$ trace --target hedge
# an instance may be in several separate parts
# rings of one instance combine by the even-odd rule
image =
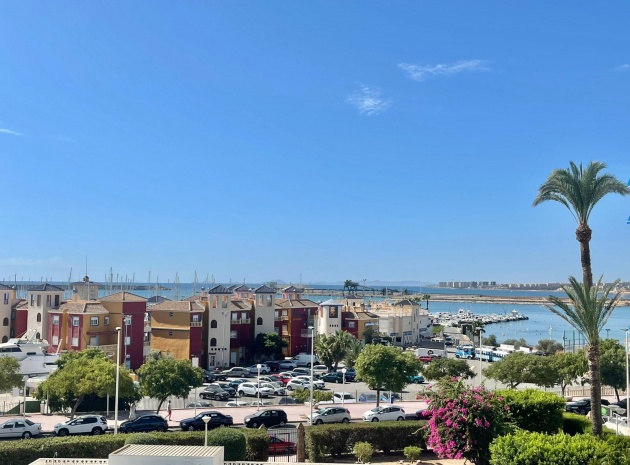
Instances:
[[[553,393],[540,391],[533,389],[527,389],[522,391],[512,390],[504,390],[496,391],[497,394],[503,397],[509,406],[515,424],[522,429],[533,432],[538,432],[554,434],[560,431],[563,427],[563,414],[565,402],[563,398]]]
[[[326,456],[338,456],[345,453],[351,453],[356,442],[370,442],[376,451],[380,450],[387,454],[393,451],[403,451],[406,446],[419,446],[426,450],[425,419],[420,421],[359,423],[318,425],[306,428],[306,452],[308,459],[312,462],[323,462]]]
[[[551,435],[523,431],[519,431],[513,434],[496,438],[490,446],[492,465],[534,465],[543,464],[566,465],[601,463],[620,465],[630,465],[629,455],[630,449],[630,438],[617,438],[613,437],[601,439],[588,434],[569,435],[562,433]]]
[[[592,429],[592,423],[586,416],[573,413],[569,412],[563,412],[563,425],[562,429],[565,434],[573,435],[580,434],[585,434],[589,433]]]
[[[168,432],[164,433],[137,433],[112,435],[55,437],[36,439],[6,441],[0,442],[0,465],[27,465],[39,458],[53,457],[56,452],[58,458],[108,458],[109,454],[129,443],[146,443],[165,445],[204,445],[204,432]],[[268,437],[265,431],[243,429],[219,428],[208,432],[208,445],[225,445],[225,460],[240,461],[244,460],[253,461],[266,461],[268,457]],[[244,449],[241,445],[244,439]]]

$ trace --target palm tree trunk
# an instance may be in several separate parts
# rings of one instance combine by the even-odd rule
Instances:
[[[602,432],[601,392],[600,370],[599,349],[599,341],[594,341],[588,349],[589,372],[591,387],[590,386],[591,408],[591,417],[593,424],[593,435],[597,436],[601,436]]]
[[[590,243],[592,232],[588,224],[583,223],[578,226],[576,233],[576,239],[579,241],[580,245],[581,262],[583,274],[583,283],[589,288],[593,286],[593,281],[591,265],[590,248]]]

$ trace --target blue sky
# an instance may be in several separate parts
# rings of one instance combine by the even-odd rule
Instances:
[[[152,2],[4,2],[0,14],[0,145],[3,226],[0,230],[0,278],[66,280],[72,267],[75,280],[83,273],[87,255],[90,277],[101,281],[112,266],[114,274],[173,281],[176,271],[183,282],[210,273],[219,281],[259,281],[277,279],[308,282],[345,280],[496,280],[500,282],[562,281],[581,272],[574,220],[560,204],[531,207],[538,188],[551,170],[575,161],[603,160],[624,183],[630,178],[630,4],[620,1],[600,5],[589,2],[377,2],[368,1]],[[629,280],[630,197],[604,199],[591,218],[594,275]]]

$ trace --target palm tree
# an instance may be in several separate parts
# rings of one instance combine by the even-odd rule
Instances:
[[[421,299],[426,301],[426,308],[428,311],[429,307],[429,301],[431,297],[430,294],[426,293],[422,295]]]
[[[625,195],[630,195],[630,188],[615,177],[608,174],[599,174],[606,168],[606,164],[601,162],[590,162],[584,170],[581,163],[578,167],[574,162],[570,162],[570,168],[553,170],[545,182],[539,188],[538,195],[532,205],[536,206],[546,201],[552,200],[561,203],[571,212],[578,224],[576,232],[576,239],[580,242],[581,261],[583,276],[583,282],[590,287],[593,283],[590,252],[590,242],[592,234],[588,221],[593,208],[604,196],[614,193]]]
[[[569,302],[554,296],[550,296],[546,305],[549,310],[567,322],[582,334],[587,344],[587,357],[589,366],[591,409],[593,424],[593,434],[599,436],[602,432],[601,395],[600,364],[600,334],[617,305],[620,298],[620,291],[609,298],[611,291],[618,285],[619,280],[605,287],[600,296],[597,291],[601,286],[602,277],[599,279],[596,286],[581,283],[574,277],[569,277],[570,285],[565,285],[561,287],[567,295]]]

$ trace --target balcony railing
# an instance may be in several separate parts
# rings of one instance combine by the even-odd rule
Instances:
[[[289,316],[279,316],[274,318],[274,321],[289,321]]]
[[[203,323],[204,322],[197,321],[193,321],[191,322],[190,323],[190,327],[202,327]]]
[[[251,320],[248,318],[245,319],[231,320],[231,324],[249,324]]]
[[[117,345],[115,344],[109,344],[107,345],[88,345],[87,348],[94,348],[99,349],[105,352],[111,352],[115,353],[117,349]]]
[[[313,338],[312,337],[313,332],[309,330],[302,330],[301,333],[301,337],[309,338]]]

